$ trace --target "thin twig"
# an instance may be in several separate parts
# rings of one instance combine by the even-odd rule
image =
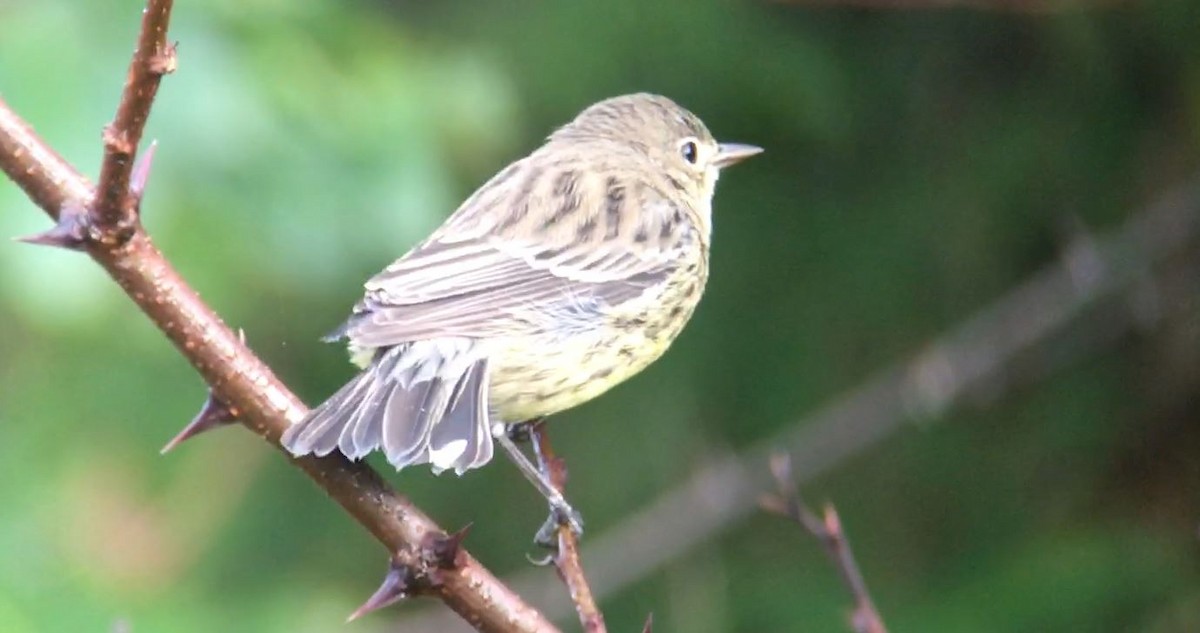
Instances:
[[[131,173],[139,143],[162,77],[176,69],[176,47],[166,40],[173,0],[148,0],[143,16],[141,29],[115,117],[103,132],[104,155],[92,214],[97,226],[111,230],[107,234],[123,240],[130,236],[137,220],[136,215],[137,196],[130,189]]]
[[[583,629],[587,633],[605,633],[606,627],[603,616],[597,605],[583,569],[579,549],[578,535],[566,524],[559,524],[557,528],[557,546],[552,558],[559,576],[567,588]],[[567,470],[564,460],[554,453],[545,424],[535,423],[531,429],[530,435],[539,469],[548,476],[552,485],[561,493],[565,493]]]
[[[159,252],[138,222],[134,222],[125,238],[116,241],[89,236],[79,246],[101,265],[196,368],[218,398],[239,412],[242,423],[280,450],[333,498],[414,574],[416,587],[423,594],[437,596],[480,631],[557,631],[555,627],[464,551],[457,551],[450,566],[440,564],[446,557],[437,544],[451,537],[404,497],[396,493],[369,467],[337,456],[292,459],[277,443],[282,432],[306,413],[306,408],[193,291]],[[119,209],[105,204],[90,183],[43,142],[20,117],[0,99],[0,167],[44,211],[58,221],[72,208]],[[127,107],[124,98],[117,119],[118,129],[140,131],[154,93],[137,91]],[[155,7],[169,13],[170,4],[152,0],[143,26],[155,33],[143,32],[138,44],[160,40],[168,15],[151,16]],[[129,170],[123,166],[108,180],[111,186],[129,187]],[[100,228],[124,230],[120,222],[112,227],[99,218],[90,219]]]
[[[790,458],[786,452],[773,455],[770,461],[770,468],[776,481],[777,490],[776,494],[764,495],[760,500],[760,504],[764,509],[788,518],[801,525],[821,543],[854,599],[855,607],[850,619],[851,628],[857,633],[887,633],[886,628],[875,606],[842,527],[839,517],[833,505],[826,505],[823,517],[819,517],[808,508],[801,498],[793,476]]]

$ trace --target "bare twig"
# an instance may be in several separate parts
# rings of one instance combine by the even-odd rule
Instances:
[[[192,364],[210,386],[214,397],[238,412],[240,421],[277,448],[280,434],[307,412],[304,406],[191,289],[156,248],[131,211],[138,202],[129,193],[132,155],[154,95],[155,78],[174,66],[174,59],[163,46],[171,2],[150,1],[119,113],[106,136],[105,188],[98,190],[52,150],[4,102],[0,100],[0,167],[34,202],[60,223],[75,215],[71,209],[91,209],[85,215],[91,231],[84,232],[74,244],[101,265]],[[452,538],[404,497],[396,493],[369,467],[337,456],[296,459],[284,454],[307,474],[367,530],[412,574],[414,592],[437,596],[480,631],[556,631],[555,627],[464,551],[456,549],[446,566],[446,552],[438,544]],[[69,232],[59,245],[66,245],[76,233]]]
[[[134,160],[151,107],[163,75],[173,72],[177,66],[175,46],[166,40],[173,0],[149,0],[143,14],[141,29],[114,120],[103,131],[104,153],[96,195],[92,208],[92,217],[97,226],[107,230],[101,235],[119,240],[129,239],[137,223],[136,212],[139,196],[129,187]]]
[[[559,524],[557,528],[557,545],[552,558],[559,576],[567,588],[585,633],[605,633],[606,627],[603,616],[597,605],[583,569],[580,556],[578,535],[566,524]],[[567,470],[564,460],[554,453],[545,424],[535,423],[532,427],[530,435],[539,469],[548,476],[553,486],[561,493],[565,493]]]
[[[793,476],[790,455],[780,452],[771,457],[770,468],[776,481],[777,493],[762,496],[759,503],[764,509],[788,518],[801,525],[821,543],[854,599],[855,607],[850,619],[851,628],[857,633],[887,633],[886,628],[875,606],[841,525],[840,519],[833,505],[826,505],[823,518],[812,512],[802,500]]]

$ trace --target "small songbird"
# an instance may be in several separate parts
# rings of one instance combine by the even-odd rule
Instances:
[[[475,192],[430,237],[365,283],[366,294],[330,340],[346,339],[361,373],[285,433],[281,443],[294,455],[340,453],[353,460],[379,449],[396,469],[427,462],[437,471],[453,468],[458,473],[486,464],[493,456],[493,441],[504,434],[505,425],[548,416],[590,400],[642,370],[664,352],[693,313],[707,280],[712,217],[711,201],[720,169],[761,152],[757,146],[717,143],[699,118],[663,96],[635,93],[595,103],[553,134],[532,154],[508,166]]]

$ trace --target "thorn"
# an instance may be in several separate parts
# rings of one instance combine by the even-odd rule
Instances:
[[[442,536],[434,536],[429,549],[432,553],[437,566],[446,569],[452,569],[458,566],[458,557],[463,541],[469,533],[473,525],[469,523],[453,534]]]
[[[652,633],[653,623],[653,612],[648,614],[648,615],[643,628],[643,633]]]
[[[359,607],[347,618],[347,622],[353,621],[367,614],[388,606],[408,596],[411,582],[411,573],[407,566],[400,564],[394,559],[390,562],[388,571],[379,588]]]
[[[238,418],[238,411],[216,398],[210,388],[208,395],[201,409],[191,421],[159,451],[161,455],[170,451],[186,440],[207,431],[229,424]]]
[[[87,236],[86,222],[87,218],[87,211],[85,207],[75,202],[67,202],[62,206],[56,225],[48,230],[37,234],[15,238],[16,241],[37,245],[49,246],[78,251],[83,249]]]
[[[134,165],[131,176],[130,185],[130,193],[136,204],[140,204],[150,173],[157,146],[157,140],[153,140],[149,145],[143,155],[138,157]]]

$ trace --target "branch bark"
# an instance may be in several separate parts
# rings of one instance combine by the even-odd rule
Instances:
[[[130,187],[132,161],[161,76],[174,67],[173,48],[165,43],[171,0],[149,0],[135,54],[117,115],[104,134],[105,156],[98,188],[45,144],[7,104],[0,99],[0,168],[62,228],[66,222],[72,225],[44,242],[83,250],[104,269],[192,364],[219,399],[238,412],[242,423],[274,446],[321,487],[386,548],[393,559],[413,573],[412,593],[436,596],[480,631],[556,632],[553,625],[495,577],[405,497],[393,491],[371,467],[336,456],[294,459],[278,446],[278,438],[289,425],[303,417],[307,408],[200,298],[166,260],[143,229],[137,213],[139,186]]]
[[[760,500],[761,507],[768,511],[790,519],[803,527],[820,542],[853,598],[856,605],[850,617],[850,625],[855,633],[887,633],[884,623],[875,606],[844,531],[838,513],[832,505],[826,505],[823,516],[819,518],[802,500],[793,476],[790,455],[782,452],[771,456],[770,468],[776,481],[777,493],[763,496]]]
[[[561,523],[557,528],[557,546],[551,558],[560,578],[567,588],[584,632],[589,633],[606,633],[607,629],[602,613],[598,607],[583,569],[580,555],[578,535],[567,525]],[[545,424],[539,422],[533,426],[530,435],[539,469],[548,476],[551,483],[560,493],[564,493],[567,476],[565,461],[554,453]]]
[[[174,71],[176,67],[175,46],[166,40],[173,0],[150,0],[144,12],[140,33],[116,115],[103,132],[104,156],[101,167],[97,194],[93,200],[92,219],[104,230],[102,235],[120,240],[131,236],[137,224],[137,206],[141,191],[132,191],[130,186],[133,163],[152,104],[163,76]]]

